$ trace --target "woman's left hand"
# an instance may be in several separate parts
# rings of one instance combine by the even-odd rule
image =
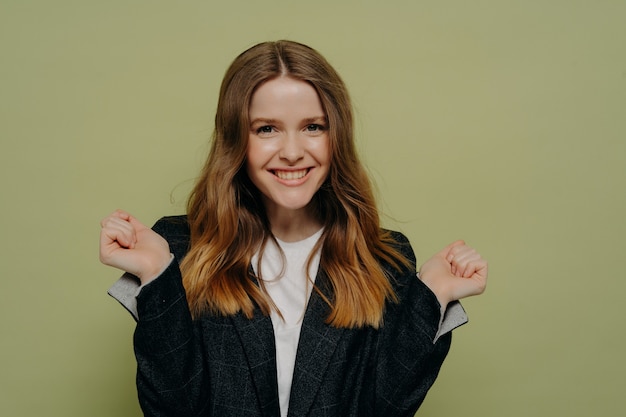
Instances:
[[[464,241],[460,240],[449,245],[424,263],[420,269],[420,277],[436,296],[442,307],[446,307],[449,302],[471,296],[482,294],[486,288],[488,272],[488,264],[477,251],[466,245]]]

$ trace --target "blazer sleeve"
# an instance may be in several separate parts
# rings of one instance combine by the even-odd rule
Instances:
[[[440,332],[443,322],[440,306],[433,292],[417,277],[414,266],[394,275],[394,279],[399,302],[388,306],[383,327],[380,335],[375,372],[376,384],[375,391],[376,405],[376,415],[393,416],[413,416],[421,404],[437,376],[451,345],[451,332]],[[415,266],[415,256],[407,238],[399,234],[395,236],[403,253]]]
[[[134,348],[137,364],[137,385],[139,401],[145,416],[169,416],[196,415],[208,406],[208,378],[203,369],[203,359],[200,328],[192,319],[188,306],[178,262],[186,250],[185,229],[181,229],[180,224],[170,218],[163,218],[152,228],[167,240],[175,258],[160,276],[140,289],[135,302],[137,324],[134,335]],[[137,291],[137,284],[133,282],[132,278],[126,275],[122,279],[128,292]],[[132,296],[128,294],[126,298],[132,300]]]
[[[137,385],[139,401],[145,416],[170,416],[195,415],[208,405],[208,387],[207,374],[203,368],[203,358],[200,340],[201,336],[199,328],[192,321],[181,280],[178,264],[174,261],[163,275],[142,289],[137,298],[139,320],[134,335],[134,347],[137,364]]]

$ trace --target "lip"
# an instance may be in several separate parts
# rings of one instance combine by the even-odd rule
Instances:
[[[301,167],[297,168],[278,168],[268,169],[268,171],[279,183],[290,186],[296,186],[301,184],[305,182],[309,178],[312,171],[314,167]],[[301,176],[297,175],[301,172]]]

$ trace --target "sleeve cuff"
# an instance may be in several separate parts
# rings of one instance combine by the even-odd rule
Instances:
[[[108,294],[120,303],[133,317],[138,322],[137,303],[136,297],[141,286],[139,279],[135,276],[129,273],[125,273],[107,290]]]
[[[468,322],[468,317],[459,300],[448,303],[447,307],[440,307],[440,316],[437,330],[433,340],[433,344],[437,342],[439,338],[445,335],[455,329]],[[420,282],[422,282],[420,277],[418,272],[416,275]],[[437,298],[433,292],[428,289],[435,299]],[[436,305],[439,305],[438,301]]]
[[[468,323],[468,317],[463,307],[459,301],[454,301],[448,304],[447,308],[442,309],[438,330],[435,336],[433,343],[436,343],[439,338],[464,324]]]
[[[108,290],[107,293],[124,307],[133,317],[136,322],[139,318],[136,298],[141,290],[162,275],[169,267],[174,259],[174,255],[170,253],[170,261],[164,269],[159,273],[155,279],[144,285],[141,285],[140,280],[134,275],[127,272],[122,275],[119,280],[114,283]]]

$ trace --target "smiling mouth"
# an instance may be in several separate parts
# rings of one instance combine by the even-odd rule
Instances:
[[[293,170],[289,171],[279,170],[274,170],[272,171],[275,176],[282,180],[295,180],[300,179],[306,176],[306,175],[309,171],[309,169],[303,169],[299,170]]]

